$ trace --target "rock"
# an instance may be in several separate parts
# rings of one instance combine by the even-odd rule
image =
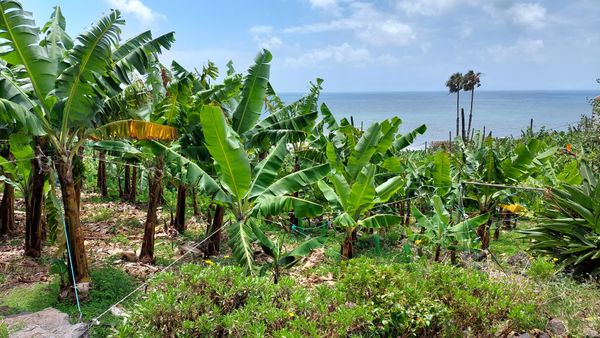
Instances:
[[[586,338],[600,338],[600,333],[592,329],[588,328],[583,331],[583,336]]]
[[[8,326],[8,330],[12,332],[10,337],[19,338],[24,338],[61,337],[72,338],[87,337],[86,330],[86,325],[82,323],[71,325],[67,314],[61,312],[53,308],[47,308],[38,312],[18,315],[6,318],[1,321]]]
[[[112,314],[116,316],[123,317],[127,315],[125,311],[121,308],[117,306],[114,306],[110,308],[111,315]]]
[[[133,252],[123,252],[121,255],[121,259],[122,259],[129,262],[137,262],[138,260],[138,259],[137,255]]]
[[[523,333],[517,336],[519,338],[531,338],[531,335],[528,333]]]
[[[546,331],[547,331],[553,335],[558,336],[564,336],[567,331],[567,327],[561,320],[554,318],[550,320],[546,326]]]

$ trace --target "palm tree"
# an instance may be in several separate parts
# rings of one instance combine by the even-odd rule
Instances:
[[[472,115],[474,98],[474,92],[475,88],[480,86],[480,79],[481,73],[477,71],[477,73],[470,69],[463,77],[463,89],[466,91],[471,91],[471,95],[470,110],[468,123],[467,136],[466,138],[469,139],[469,133],[471,130]]]
[[[463,87],[463,77],[462,73],[459,72],[452,74],[446,83],[446,87],[448,87],[450,95],[455,92],[457,96],[456,107],[456,135],[460,134],[459,133],[459,94]]]
[[[30,136],[43,136],[53,149],[52,161],[61,186],[65,222],[72,255],[72,266],[77,282],[88,282],[90,278],[89,271],[80,224],[79,212],[73,168],[74,159],[88,137],[93,133],[96,119],[104,101],[123,91],[121,85],[129,81],[128,75],[134,70],[143,73],[149,62],[164,48],[169,48],[174,39],[172,32],[153,40],[149,30],[119,46],[121,27],[124,23],[119,11],[113,10],[77,38],[75,43],[69,44],[64,31],[64,17],[55,15],[56,29],[51,29],[44,38],[40,38],[40,30],[36,27],[31,13],[25,10],[17,0],[1,0],[0,5],[0,34],[4,49],[0,58],[13,67],[12,77],[2,73],[5,82],[4,93],[0,98],[2,114],[10,114],[17,121],[27,127]],[[8,97],[7,91],[15,94]],[[26,101],[27,105],[19,104]]]

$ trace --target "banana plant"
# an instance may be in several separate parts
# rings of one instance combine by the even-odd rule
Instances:
[[[328,178],[329,184],[323,181],[318,182],[318,186],[333,210],[338,212],[333,223],[345,229],[345,238],[341,246],[341,256],[347,259],[354,257],[353,244],[356,238],[357,231],[361,228],[378,229],[400,224],[401,216],[383,213],[374,215],[369,214],[377,205],[385,203],[405,186],[405,179],[400,175],[393,175],[382,182],[376,182],[376,173],[383,171],[381,165],[388,154],[395,148],[405,147],[404,143],[409,139],[404,136],[397,136],[397,131],[401,121],[397,118],[373,124],[354,142],[354,132],[350,129],[337,133],[336,137],[341,135],[346,140],[335,146],[335,140],[326,144],[326,155],[333,169]],[[355,145],[348,150],[347,142]]]
[[[28,128],[30,136],[43,136],[53,149],[54,155],[52,159],[61,187],[69,242],[73,252],[72,268],[79,283],[90,281],[89,271],[80,224],[73,169],[74,158],[95,127],[93,124],[103,102],[122,91],[121,84],[127,83],[132,71],[143,71],[151,60],[164,49],[168,49],[174,40],[171,32],[154,40],[149,32],[145,32],[119,45],[121,27],[124,23],[119,11],[112,11],[102,18],[72,43],[65,33],[65,21],[61,14],[55,11],[51,25],[44,30],[46,37],[40,37],[40,29],[36,27],[31,12],[24,10],[20,2],[13,0],[1,0],[0,5],[0,38],[4,47],[0,58],[10,65],[10,72],[2,72],[2,92],[0,96],[0,113],[9,115]]]
[[[315,249],[322,246],[325,241],[325,237],[320,237],[309,239],[303,242],[290,251],[284,252],[285,234],[282,234],[274,241],[268,238],[255,221],[250,223],[252,230],[262,248],[264,253],[271,257],[271,261],[263,264],[260,270],[260,274],[261,276],[265,275],[268,270],[272,270],[274,283],[277,284],[279,280],[282,269],[289,269],[295,265],[304,257],[310,254]]]
[[[511,203],[512,194],[509,188],[498,187],[493,184],[514,185],[525,183],[534,184],[529,178],[533,176],[543,174],[544,163],[548,163],[556,152],[557,148],[548,146],[543,142],[533,137],[525,143],[520,143],[515,146],[509,145],[505,147],[502,140],[495,140],[480,134],[475,137],[474,145],[463,145],[459,156],[455,157],[460,173],[460,177],[465,180],[487,183],[478,186],[466,185],[466,198],[477,203],[480,214],[491,213],[487,223],[478,228],[478,234],[481,240],[481,248],[484,250],[488,248],[490,243],[490,229],[494,218],[494,213],[499,202]]]
[[[433,195],[431,199],[431,205],[434,214],[430,217],[425,216],[418,208],[413,207],[412,212],[416,220],[417,230],[421,229],[424,231],[413,233],[410,237],[413,241],[423,245],[434,245],[435,249],[434,261],[440,261],[441,249],[449,249],[451,252],[451,260],[455,264],[455,251],[459,248],[470,248],[476,243],[477,237],[475,231],[478,227],[487,222],[489,215],[485,214],[468,219],[458,223],[454,222],[447,208],[439,195]]]
[[[282,166],[287,153],[287,141],[284,137],[275,145],[262,161],[253,166],[247,152],[234,128],[227,124],[224,113],[219,105],[203,105],[200,111],[200,115],[206,147],[214,161],[216,172],[216,179],[212,179],[206,174],[202,176],[201,190],[209,192],[232,212],[233,219],[229,227],[230,244],[234,255],[248,272],[254,272],[254,264],[250,222],[255,222],[261,217],[277,215],[293,210],[301,217],[313,217],[323,213],[322,205],[294,196],[293,193],[324,178],[330,170],[329,164],[322,164],[278,178],[278,173]]]

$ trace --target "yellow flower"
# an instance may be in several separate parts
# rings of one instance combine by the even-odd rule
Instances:
[[[422,240],[418,239],[420,240],[416,240],[415,243],[416,245],[420,245],[422,242]]]
[[[208,259],[204,261],[206,264],[210,265],[214,265],[215,263],[209,259]]]
[[[560,259],[557,258],[553,258],[553,261],[556,262]]]
[[[290,312],[288,313],[289,317],[293,317],[296,315],[294,313]]]

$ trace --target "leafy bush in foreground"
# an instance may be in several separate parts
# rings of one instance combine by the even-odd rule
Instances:
[[[117,337],[146,336],[188,337],[193,336],[379,336],[456,336],[467,330],[476,336],[488,336],[506,330],[522,331],[532,327],[543,327],[545,320],[537,306],[533,291],[524,286],[517,287],[509,283],[491,280],[484,274],[455,267],[438,264],[427,266],[416,264],[386,264],[363,258],[353,260],[340,268],[338,283],[334,286],[320,285],[312,289],[297,285],[290,278],[282,278],[279,284],[270,283],[267,278],[246,276],[239,267],[231,267],[184,265],[178,273],[165,273],[156,278],[147,297],[132,309],[130,317],[118,328]]]

